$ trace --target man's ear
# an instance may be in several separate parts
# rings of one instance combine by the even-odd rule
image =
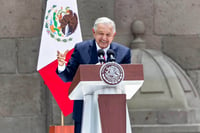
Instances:
[[[95,31],[93,27],[92,30],[93,34],[95,34]]]
[[[116,35],[116,31],[113,36],[115,37]]]

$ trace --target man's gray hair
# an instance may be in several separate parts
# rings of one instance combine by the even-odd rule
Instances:
[[[96,20],[93,27],[94,31],[98,30],[97,29],[97,25],[100,24],[110,24],[113,28],[113,33],[117,32],[116,31],[116,26],[114,21],[109,18],[105,17],[101,17],[97,19]]]

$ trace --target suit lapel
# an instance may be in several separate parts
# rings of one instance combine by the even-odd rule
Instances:
[[[91,41],[91,43],[89,45],[88,54],[89,52],[90,59],[89,64],[94,64],[98,63],[98,59],[97,50],[95,42],[95,40]]]

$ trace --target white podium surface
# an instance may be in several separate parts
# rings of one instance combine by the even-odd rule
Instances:
[[[69,98],[72,100],[80,100],[84,99],[84,96],[87,95],[91,95],[95,92],[93,91],[101,90],[105,88],[109,88],[118,87],[123,88],[124,91],[123,91],[126,95],[126,99],[131,99],[133,96],[139,89],[142,85],[144,81],[142,80],[131,80],[129,81],[121,81],[123,82],[116,86],[109,85],[105,83],[102,81],[80,81],[79,83],[74,90],[70,93]]]

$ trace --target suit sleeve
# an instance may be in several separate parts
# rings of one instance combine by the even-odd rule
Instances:
[[[121,64],[130,64],[131,62],[131,50],[129,49],[128,48],[125,52],[124,50],[125,54],[123,60]]]
[[[125,59],[128,65],[129,64],[131,63],[131,50],[129,49],[126,56],[125,55],[126,58]]]

